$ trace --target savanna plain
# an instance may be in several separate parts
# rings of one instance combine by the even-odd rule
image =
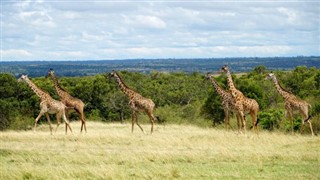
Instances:
[[[80,122],[72,122],[73,133],[64,134],[64,127],[60,126],[54,135],[50,135],[48,124],[44,124],[37,127],[37,131],[1,131],[1,143],[0,156],[1,170],[0,179],[320,179],[320,140],[319,136],[312,137],[308,134],[301,135],[282,132],[275,132],[259,131],[259,134],[249,131],[244,135],[231,130],[225,130],[221,128],[205,128],[192,125],[174,125],[170,124],[164,125],[156,124],[153,135],[143,134],[137,126],[132,134],[130,123],[107,123],[87,121],[88,133],[80,133]],[[146,132],[150,128],[150,123],[142,125]]]

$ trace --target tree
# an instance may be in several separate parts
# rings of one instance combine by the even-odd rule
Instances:
[[[31,115],[31,111],[27,110],[30,108],[30,101],[29,101],[24,98],[29,98],[31,95],[29,90],[24,93],[21,92],[27,89],[26,85],[18,85],[17,80],[13,75],[5,73],[6,74],[0,74],[0,85],[1,83],[0,90],[0,130],[4,130],[11,127],[16,128],[11,126],[14,124],[24,124],[21,126],[26,126],[28,122],[27,121],[26,123],[24,118],[19,118],[23,116],[21,116],[21,112],[25,113],[26,116]],[[21,123],[16,123],[18,122],[23,122]]]
[[[256,66],[253,71],[254,72],[257,74],[265,74],[266,72],[266,67],[262,65],[258,66]]]
[[[214,91],[210,91],[209,95],[201,109],[201,114],[207,119],[211,119],[212,121],[212,125],[214,126],[217,124],[223,123],[224,119],[224,112],[223,108],[221,104],[221,99],[218,94]]]
[[[284,115],[283,110],[276,109],[272,108],[273,109],[269,109],[266,111],[260,112],[259,116],[260,120],[260,121],[259,125],[264,129],[270,130],[271,131],[276,129],[279,128],[279,125]]]

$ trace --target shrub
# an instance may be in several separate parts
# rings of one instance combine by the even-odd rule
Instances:
[[[271,130],[278,129],[279,127],[280,122],[284,114],[282,110],[276,109],[270,109],[259,113],[259,117],[258,118],[260,119],[259,124],[263,129]]]

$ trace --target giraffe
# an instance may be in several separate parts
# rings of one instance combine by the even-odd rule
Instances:
[[[206,78],[206,79],[210,80],[213,85],[215,90],[222,99],[222,104],[224,111],[225,116],[224,121],[225,125],[225,129],[227,129],[228,125],[233,129],[231,125],[230,124],[230,112],[233,111],[235,112],[236,110],[235,104],[232,96],[230,91],[224,90],[212,76],[211,73],[207,73]],[[238,115],[237,118],[239,121]]]
[[[66,106],[60,101],[53,99],[50,95],[39,88],[29,79],[27,75],[23,74],[18,80],[18,82],[22,82],[23,81],[27,83],[27,84],[41,100],[40,105],[40,112],[36,119],[35,120],[34,131],[36,130],[36,126],[39,119],[45,114],[49,124],[50,132],[52,135],[52,128],[49,116],[48,114],[56,114],[57,121],[57,125],[56,130],[56,132],[60,124],[61,116],[65,122],[66,125],[65,130],[66,135],[67,133],[67,127],[72,132],[69,122],[66,117],[65,112]]]
[[[150,99],[144,97],[138,93],[128,87],[121,78],[117,72],[113,71],[112,71],[110,75],[110,77],[114,77],[116,80],[121,90],[129,99],[129,104],[132,114],[132,134],[134,129],[134,124],[136,123],[143,133],[145,133],[144,131],[138,122],[138,116],[139,112],[143,112],[143,111],[149,116],[151,123],[151,135],[153,132],[153,126],[155,121],[155,117],[153,113],[155,108],[155,106],[154,102]]]
[[[301,133],[303,133],[304,129],[304,123],[307,122],[309,123],[310,131],[311,129],[312,136],[314,136],[314,134],[311,121],[310,122],[311,117],[308,113],[309,107],[311,107],[311,105],[305,101],[300,99],[290,92],[286,90],[280,85],[278,80],[274,74],[273,73],[269,73],[271,74],[268,74],[267,79],[271,79],[275,85],[276,88],[278,92],[283,98],[285,102],[285,105],[286,115],[289,119],[290,120],[291,128],[292,133],[294,133],[293,124],[293,111],[298,110],[302,116],[303,119],[302,120]]]
[[[243,127],[245,133],[246,129],[246,122],[245,113],[249,113],[252,119],[252,129],[253,127],[256,131],[258,130],[257,127],[259,119],[257,118],[259,110],[259,105],[256,100],[249,98],[245,97],[242,92],[237,89],[236,88],[233,82],[231,74],[229,69],[227,65],[225,65],[220,69],[227,74],[227,82],[233,98],[234,98],[236,110],[237,110],[239,117],[242,123],[242,129]]]
[[[80,118],[81,122],[81,129],[80,131],[81,133],[84,127],[85,132],[87,132],[86,127],[86,123],[84,113],[84,104],[80,99],[73,97],[66,91],[61,87],[59,83],[55,73],[53,69],[50,69],[46,77],[50,76],[52,80],[53,80],[55,88],[60,98],[61,102],[65,104],[68,108],[66,110],[66,115],[68,119],[68,109],[74,109],[78,114]]]

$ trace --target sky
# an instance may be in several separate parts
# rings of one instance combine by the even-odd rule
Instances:
[[[320,56],[320,1],[273,1],[269,0],[259,1],[242,0],[222,1],[199,0],[195,1],[188,0],[180,1],[176,0],[150,1],[110,1],[105,0],[95,1],[57,0],[38,0],[34,1],[26,0],[1,0],[1,61],[54,60],[108,60],[145,58],[146,59],[171,58],[210,58],[233,57],[263,57],[286,56]]]

